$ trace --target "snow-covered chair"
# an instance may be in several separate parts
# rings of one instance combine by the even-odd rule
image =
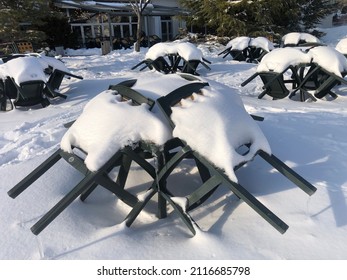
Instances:
[[[256,63],[260,63],[260,62],[265,55],[270,52],[274,49],[274,45],[271,41],[264,37],[257,37],[255,38],[251,38],[250,42],[249,43],[248,53],[248,57],[246,60],[247,62]]]
[[[264,37],[259,37],[253,38],[245,36],[240,36],[242,37],[237,37],[228,42],[225,49],[217,55],[224,55],[223,58],[229,55],[232,55],[233,60],[240,61],[244,61],[254,63],[259,63],[265,54],[269,52],[274,49],[274,47],[271,41]]]
[[[311,58],[311,62],[308,71],[301,71],[300,76],[301,81],[298,86],[294,91],[303,91],[310,95],[320,99],[329,95],[334,99],[337,98],[337,94],[331,90],[339,84],[347,84],[347,82],[344,78],[347,74],[347,61],[344,55],[332,47],[324,46],[319,46],[309,50],[307,53]]]
[[[83,77],[78,75],[75,75],[69,72],[56,68],[49,75],[49,76],[48,80],[46,84],[46,88],[45,92],[48,97],[53,98],[57,97],[61,97],[65,99],[67,98],[67,96],[58,92],[59,89],[64,78],[64,77],[71,78],[71,77],[79,79],[83,79]]]
[[[240,36],[242,37],[237,37],[229,41],[226,46],[224,50],[217,55],[223,55],[223,59],[224,58],[229,55],[234,59],[232,60],[241,61],[246,61],[246,60],[248,56],[250,38],[246,36]]]
[[[176,150],[174,154],[163,153],[165,164],[160,168],[156,179],[159,184],[150,190],[145,200],[139,202],[137,207],[134,207],[127,220],[127,225],[131,224],[141,210],[156,193],[172,206],[174,210],[187,226],[193,235],[196,233],[197,225],[189,212],[206,201],[219,186],[223,185],[246,203],[282,234],[289,227],[262,203],[253,196],[249,191],[239,184],[234,172],[258,155],[311,196],[317,189],[272,154],[267,141],[259,128],[245,110],[241,102],[231,94],[223,94],[201,84],[197,83],[195,87],[191,85],[185,85],[165,96],[159,98],[156,102],[172,127]],[[168,186],[166,180],[177,166],[185,159],[194,159],[200,175],[202,183],[199,187],[183,197],[178,197],[175,189]],[[205,124],[212,120],[216,123],[208,129]],[[200,146],[202,142],[206,143],[205,147]]]
[[[79,196],[83,202],[98,185],[107,189],[113,193],[121,200],[132,208],[139,201],[135,194],[125,188],[125,184],[127,179],[131,164],[134,161],[140,165],[153,179],[156,175],[155,169],[151,164],[146,161],[146,157],[153,157],[152,151],[148,152],[145,140],[132,143],[129,142],[135,139],[125,139],[123,134],[124,145],[114,140],[118,134],[112,127],[105,127],[100,119],[92,117],[100,109],[100,105],[104,105],[102,114],[107,118],[112,118],[112,112],[118,108],[121,115],[128,109],[133,114],[142,114],[147,117],[150,116],[150,109],[153,107],[154,101],[141,95],[123,84],[119,85],[110,86],[110,90],[103,92],[88,103],[85,108],[82,114],[71,126],[64,136],[61,142],[61,147],[8,192],[9,197],[15,198],[19,195],[38,179],[42,176],[60,160],[64,160],[83,175],[82,179],[50,210],[31,227],[31,231],[36,235],[44,229],[67,207]],[[90,140],[90,136],[106,130],[111,133],[99,135],[102,141],[96,141]],[[119,167],[117,179],[113,182],[108,175],[112,169]],[[148,122],[148,126],[155,125],[159,126],[157,121]],[[131,124],[125,122],[124,125],[131,130]],[[142,135],[144,139],[149,135]],[[165,142],[166,138],[164,136],[162,142]],[[111,150],[116,150],[113,154]]]
[[[143,67],[139,70],[142,71],[146,68],[148,67],[151,70],[155,70],[162,73],[167,74],[172,72],[172,68],[163,56],[159,56],[153,60],[149,58],[147,58],[142,61],[131,68],[131,70],[133,70],[140,66],[144,64],[144,67]]]
[[[298,73],[300,68],[305,67],[310,64],[311,58],[307,53],[295,48],[279,48],[281,49],[276,49],[265,55],[264,57],[258,66],[256,72],[242,83],[241,84],[242,88],[258,76],[260,77],[263,83],[263,91],[258,96],[258,98],[263,98],[266,94],[274,99],[282,99],[288,96],[293,97],[295,90],[301,82],[300,77]],[[306,98],[305,92],[300,91],[300,100],[304,101]],[[286,86],[290,83],[290,87]]]
[[[46,83],[46,76],[43,70],[48,66],[45,62],[41,60],[35,55],[27,55],[23,56],[19,56],[9,60],[5,63],[0,65],[0,75],[4,81],[4,87],[5,95],[12,100],[15,107],[20,106],[34,106],[40,104],[44,107],[48,106],[50,103],[45,94],[44,90]]]
[[[302,47],[318,46],[322,45],[322,42],[315,36],[311,34],[307,33],[296,32],[292,32],[287,34],[282,37],[281,42],[282,47],[297,47],[304,46]]]
[[[165,74],[180,72],[185,73],[196,75],[200,75],[197,72],[197,68],[201,63],[206,69],[211,70],[207,63],[211,65],[211,62],[204,58],[201,51],[195,46],[191,43],[187,42],[176,42],[164,43],[160,42],[152,46],[145,55],[145,59],[130,69],[132,70],[138,67],[143,64],[146,65],[140,69],[141,71],[147,67],[150,69],[154,69]]]

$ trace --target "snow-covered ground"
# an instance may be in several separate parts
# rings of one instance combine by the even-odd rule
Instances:
[[[148,260],[156,259],[169,260],[227,260],[232,259],[243,260],[340,260],[347,259],[347,172],[347,86],[336,87],[339,97],[334,101],[298,102],[287,99],[273,101],[265,97],[261,101],[257,98],[262,86],[260,79],[256,79],[243,88],[239,85],[256,71],[256,64],[231,61],[230,57],[223,58],[217,55],[225,46],[207,44],[199,46],[205,58],[212,62],[210,71],[201,66],[198,71],[205,80],[226,85],[240,96],[248,112],[266,118],[258,124],[269,142],[272,152],[310,182],[317,187],[316,193],[309,196],[259,158],[235,172],[239,182],[290,226],[282,236],[245,203],[241,201],[226,188],[220,187],[206,203],[191,213],[202,229],[194,238],[174,212],[165,219],[158,220],[155,215],[156,206],[153,200],[129,229],[122,223],[130,208],[104,189],[99,187],[84,203],[77,199],[43,231],[36,237],[29,228],[70,190],[80,177],[67,163],[61,162],[14,200],[7,195],[7,191],[56,150],[67,130],[63,124],[76,119],[90,100],[113,84],[129,79],[152,77],[159,74],[147,70],[129,70],[145,57],[147,49],[143,48],[139,54],[129,50],[118,50],[102,57],[97,49],[87,55],[80,50],[62,58],[68,69],[75,74],[83,76],[83,80],[72,79],[63,81],[61,92],[69,95],[66,100],[53,100],[51,106],[45,108],[19,109],[0,114],[0,205],[1,217],[0,260],[40,260],[44,259],[89,260],[131,260],[135,259]],[[196,185],[197,173],[193,165],[185,163],[170,178],[169,183],[182,190]],[[143,192],[150,182],[150,178],[140,169],[133,167],[128,186]],[[347,26],[324,30],[328,33],[321,41],[335,47],[339,40],[347,36]],[[113,122],[123,122],[127,119],[114,119]]]

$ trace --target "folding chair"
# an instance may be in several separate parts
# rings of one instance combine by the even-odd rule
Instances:
[[[138,214],[153,196],[157,192],[161,198],[172,206],[174,210],[186,225],[193,235],[197,232],[194,226],[198,226],[188,212],[193,209],[199,206],[210,197],[214,190],[222,184],[229,188],[235,195],[244,201],[277,230],[282,234],[287,230],[288,226],[272,212],[243,187],[238,183],[230,180],[220,168],[216,168],[216,166],[198,152],[192,149],[189,144],[180,139],[174,138],[176,151],[174,154],[168,152],[169,148],[164,149],[163,156],[163,164],[160,168],[156,180],[157,184],[153,185],[144,201],[138,203],[129,214],[126,220],[129,227]],[[178,164],[188,158],[194,159],[198,168],[200,176],[202,181],[202,185],[185,197],[186,201],[185,208],[175,202],[174,197],[174,191],[168,190],[166,184],[166,180]],[[175,124],[170,117],[172,112],[171,107],[179,103],[181,99],[187,98],[198,91],[205,86],[198,83],[194,86],[191,84],[181,87],[167,95],[159,98],[156,102],[174,130]],[[270,155],[259,149],[255,155],[258,155],[275,168],[286,177],[311,196],[316,190],[316,188],[272,154]],[[245,143],[245,147],[250,150],[251,143]],[[236,169],[240,168],[243,164],[234,167]],[[180,147],[179,151],[176,147]],[[163,205],[160,206],[164,209]]]
[[[223,58],[225,58],[229,53],[232,47],[229,47],[225,49],[219,53],[218,52],[218,56],[224,54]]]
[[[59,90],[61,84],[65,76],[66,77],[71,78],[71,77],[79,79],[83,79],[83,77],[81,76],[75,75],[71,73],[63,71],[58,69],[54,69],[52,73],[50,75],[48,80],[46,84],[46,88],[45,92],[48,97],[52,98],[61,97],[65,99],[67,98],[67,96],[56,91],[57,90]]]
[[[223,58],[224,58],[229,55],[231,55],[233,59],[233,60],[240,61],[246,61],[249,57],[249,46],[252,40],[252,38],[244,36],[240,36],[242,37],[237,37],[228,42],[226,49],[225,49],[217,55],[222,55],[223,53]]]
[[[45,82],[41,80],[35,80],[23,82],[17,85],[13,78],[7,77],[5,81],[5,91],[11,99],[15,99],[13,103],[15,107],[20,106],[26,107],[29,106],[33,106],[39,104],[43,107],[47,107],[50,103],[45,94],[44,95]]]
[[[229,55],[231,55],[233,59],[233,60],[240,61],[246,61],[249,55],[248,56],[249,49],[248,51],[248,47],[242,50],[234,49],[231,48],[233,47],[228,47],[230,48],[227,48],[218,54],[219,55],[220,55],[224,54],[223,58],[224,58]]]
[[[298,87],[292,92],[294,93],[299,90],[320,99],[328,95],[329,95],[334,99],[338,97],[337,94],[332,91],[334,87],[340,84],[347,84],[347,81],[343,78],[347,73],[345,72],[341,73],[341,77],[333,73],[326,70],[322,67],[315,63],[312,63],[312,65],[309,69],[305,76],[299,84]],[[302,72],[301,74],[303,77],[304,75]]]
[[[243,87],[251,81],[258,76],[260,77],[263,83],[263,90],[258,96],[259,99],[263,98],[266,94],[275,100],[278,99],[282,99],[286,97],[290,94],[290,98],[294,95],[292,91],[287,88],[286,84],[292,84],[292,89],[296,89],[297,85],[301,82],[298,72],[297,68],[293,66],[288,66],[285,70],[279,73],[273,71],[269,71],[257,72],[244,81],[241,85]],[[283,74],[289,70],[292,72],[291,79],[285,80]],[[300,90],[300,96],[301,102],[305,100],[304,92],[297,88],[294,93],[298,90]]]
[[[70,165],[81,173],[83,177],[60,201],[31,227],[32,232],[37,235],[44,229],[67,207],[79,196],[83,202],[92,192],[99,185],[107,189],[116,195],[122,201],[132,207],[138,202],[138,198],[128,190],[125,189],[125,185],[129,172],[131,164],[134,161],[140,165],[153,179],[156,175],[155,168],[145,159],[152,156],[151,152],[147,152],[145,143],[141,143],[135,148],[127,146],[119,150],[100,168],[96,171],[90,171],[84,161],[86,154],[80,147],[73,147],[72,153],[59,149],[21,181],[7,192],[10,197],[15,198],[19,195],[57,163],[60,159],[64,159]],[[129,106],[136,106],[143,103],[147,103],[150,109],[154,106],[154,101],[143,96],[125,85],[114,85],[109,88],[114,90],[115,94],[119,94],[122,98]],[[119,168],[116,181],[111,180],[108,175],[111,170],[116,167]],[[128,103],[132,100],[132,105]]]
[[[259,47],[253,47],[253,46],[248,48],[248,57],[246,59],[247,62],[254,63],[259,63],[262,59],[268,52],[265,50]]]
[[[148,67],[150,70],[154,69],[159,72],[161,72],[165,74],[171,73],[172,68],[170,66],[164,57],[160,56],[154,60],[150,59],[146,59],[142,61],[130,69],[132,70],[136,69],[138,67],[143,64],[145,64],[145,66],[139,70],[141,71]]]
[[[190,60],[188,61],[184,60],[184,62],[183,66],[181,70],[182,73],[186,73],[199,76],[198,72],[197,74],[197,69],[200,63],[202,65],[207,69],[210,70],[212,69],[206,64],[206,62],[210,64],[211,62],[205,59],[201,60]]]

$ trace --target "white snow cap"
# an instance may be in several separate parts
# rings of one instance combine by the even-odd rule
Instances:
[[[171,54],[177,54],[187,61],[192,60],[197,60],[202,61],[203,56],[201,50],[199,49],[193,44],[189,42],[182,42],[177,41],[173,42],[161,42],[154,45],[150,48],[149,49],[145,56],[146,59],[149,59],[154,60],[159,57],[161,56],[165,56]]]
[[[286,47],[288,48],[281,48],[275,49],[265,55],[259,64],[257,68],[257,72],[265,72],[272,71],[277,73],[281,73],[291,65],[295,66],[296,65],[308,63],[311,61],[311,56],[297,48],[292,48]]]
[[[332,47],[326,46],[319,46],[313,48],[309,50],[308,54],[312,57],[312,61],[316,63],[329,72],[333,73],[341,77],[342,77],[341,73],[347,71],[347,61],[344,55]]]
[[[246,36],[239,36],[241,37],[237,37],[229,41],[227,45],[226,44],[226,48],[230,48],[237,50],[243,50],[249,46],[250,38]]]
[[[286,45],[291,44],[296,45],[298,44],[300,40],[304,41],[308,43],[320,43],[320,40],[316,37],[308,33],[291,32],[283,36],[282,39],[283,44]]]
[[[253,38],[245,36],[240,36],[230,40],[226,46],[226,48],[230,48],[230,47],[235,50],[243,50],[249,46],[254,47],[258,47],[265,50],[269,52],[274,49],[274,44],[265,37],[259,37]]]
[[[249,45],[249,46],[256,47],[266,50],[268,52],[272,51],[274,48],[274,46],[272,42],[265,37],[258,37],[254,38],[251,38]]]

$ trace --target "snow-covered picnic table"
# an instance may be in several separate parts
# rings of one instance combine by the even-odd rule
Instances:
[[[173,137],[177,137],[185,141],[195,150],[225,172],[231,180],[237,182],[234,172],[235,167],[252,159],[259,149],[272,153],[267,140],[259,127],[246,111],[240,98],[233,90],[224,86],[209,86],[202,89],[202,95],[194,94],[192,99],[181,100],[181,106],[173,107],[172,119],[177,126],[172,130],[162,113],[155,105],[150,112],[147,105],[133,106],[126,102],[122,102],[120,97],[110,90],[102,92],[88,103],[80,116],[66,133],[61,142],[61,148],[70,153],[73,147],[79,147],[87,153],[85,161],[88,168],[93,171],[97,170],[113,155],[120,149],[126,146],[131,146],[140,141],[146,141],[161,145]],[[155,100],[190,82],[176,74],[161,75],[139,79],[132,88],[147,97]],[[246,142],[251,144],[249,153],[245,155],[239,154],[237,149]]]

